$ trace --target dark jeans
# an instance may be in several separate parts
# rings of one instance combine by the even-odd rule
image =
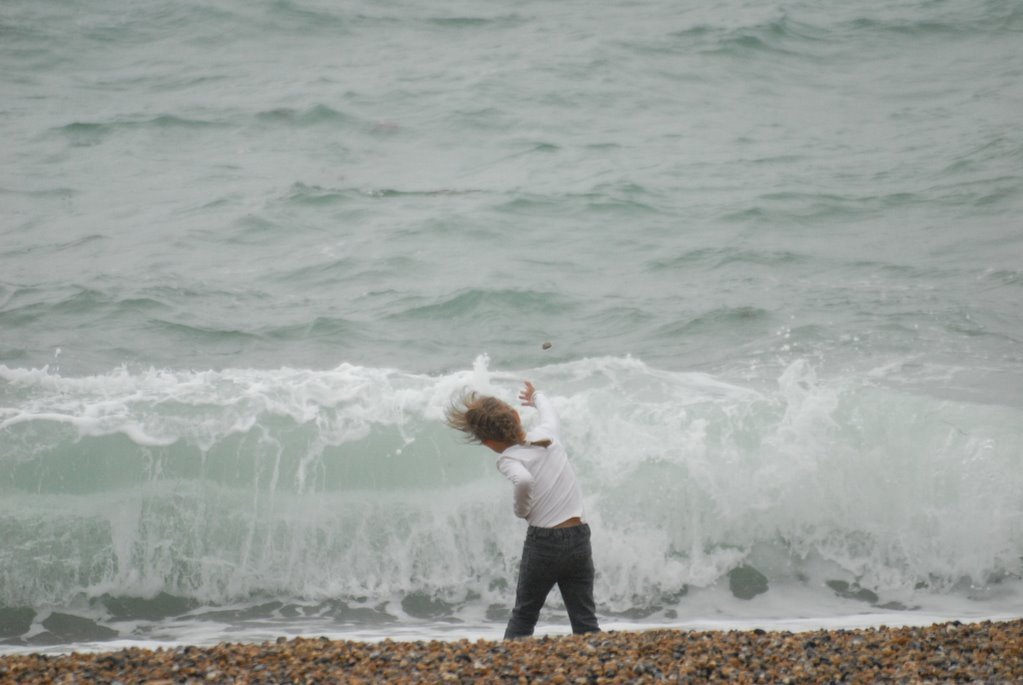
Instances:
[[[532,635],[540,612],[551,589],[557,583],[567,609],[574,634],[599,631],[593,597],[594,568],[592,560],[589,525],[582,525],[566,528],[541,528],[530,526],[524,543],[518,578],[515,605],[505,633],[505,639]]]

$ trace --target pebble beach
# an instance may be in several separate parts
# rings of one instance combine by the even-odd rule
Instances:
[[[146,683],[156,685],[195,683],[281,684],[286,683],[617,683],[726,681],[736,683],[965,683],[1023,683],[1023,619],[1019,620],[972,623],[953,622],[922,627],[885,627],[850,630],[821,630],[808,632],[655,630],[537,638],[514,641],[407,641],[358,642],[311,638],[284,639],[260,644],[222,644],[211,647],[190,646],[152,650],[133,648],[114,652],[58,655],[31,654],[0,657],[0,683]]]

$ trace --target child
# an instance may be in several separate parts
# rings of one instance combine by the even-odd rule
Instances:
[[[505,639],[532,635],[541,609],[554,583],[559,586],[575,634],[599,631],[593,597],[594,570],[591,551],[589,526],[585,523],[582,498],[575,474],[560,439],[560,421],[549,399],[527,380],[519,396],[523,406],[534,406],[540,414],[540,424],[527,435],[516,410],[501,400],[467,391],[445,412],[448,425],[467,434],[470,440],[478,442],[498,453],[497,467],[514,485],[514,514],[529,523],[520,563],[515,605],[505,633]]]

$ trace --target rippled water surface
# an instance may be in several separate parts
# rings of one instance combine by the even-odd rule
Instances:
[[[491,634],[507,613],[521,535],[505,485],[485,454],[461,444],[439,421],[449,397],[466,383],[510,399],[524,376],[548,389],[561,412],[594,527],[600,608],[608,621],[847,620],[849,616],[1020,615],[1023,468],[1023,229],[1023,9],[1014,1],[836,3],[692,2],[297,2],[147,3],[113,0],[9,2],[0,11],[0,522],[0,638],[10,650],[104,639],[213,639],[244,624],[252,637],[276,631]],[[753,569],[771,589],[746,601],[734,589]]]

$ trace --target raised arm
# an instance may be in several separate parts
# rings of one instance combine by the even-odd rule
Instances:
[[[539,424],[535,430],[549,435],[553,437],[560,437],[560,419],[549,398],[541,391],[536,390],[531,382],[525,380],[524,387],[519,396],[523,406],[534,406],[538,411],[540,420]]]

